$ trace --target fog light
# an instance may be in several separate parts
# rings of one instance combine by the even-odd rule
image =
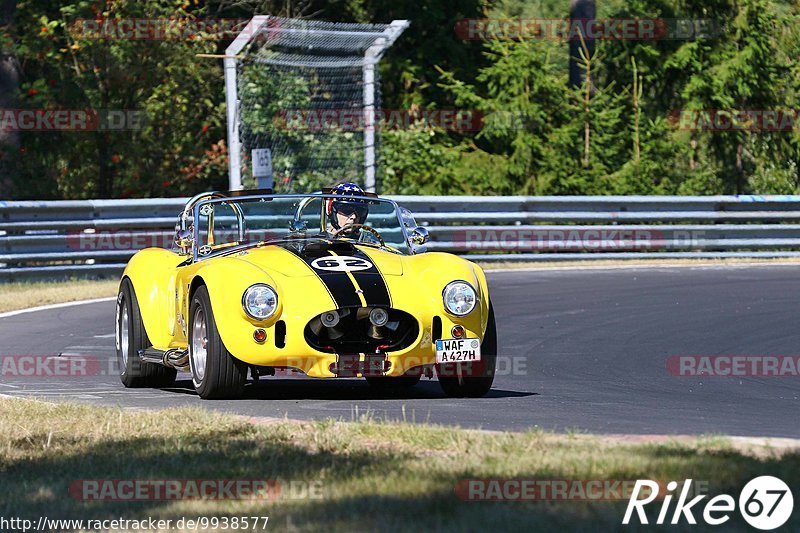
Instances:
[[[263,329],[259,328],[254,331],[253,337],[256,342],[261,343],[265,342],[267,338],[267,332]]]
[[[370,313],[369,318],[371,323],[375,326],[384,326],[388,321],[388,313],[384,309],[380,308],[374,308]]]
[[[330,311],[325,313],[321,317],[321,321],[324,326],[330,328],[334,327],[338,324],[340,319],[338,311]]]
[[[453,337],[458,339],[463,337],[465,333],[465,330],[463,326],[459,325],[455,325],[451,330],[451,333]]]

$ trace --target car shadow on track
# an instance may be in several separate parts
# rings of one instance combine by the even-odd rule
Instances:
[[[355,379],[340,380],[286,379],[276,379],[264,378],[255,383],[251,381],[245,388],[242,400],[345,400],[394,399],[398,400],[419,399],[449,399],[442,391],[437,381],[422,381],[413,387],[390,392],[379,391],[373,388],[363,380]],[[483,399],[525,397],[538,395],[538,393],[497,389],[492,389]],[[174,386],[162,390],[173,393],[197,395],[190,380],[177,380]]]

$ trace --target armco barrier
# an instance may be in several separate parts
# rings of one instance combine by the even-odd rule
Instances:
[[[394,200],[414,213],[418,223],[427,226],[432,237],[427,250],[455,252],[475,261],[543,261],[646,258],[800,257],[800,196],[626,197],[466,197],[394,196]],[[0,202],[0,281],[118,276],[136,250],[150,246],[171,247],[176,218],[186,199],[172,199]]]

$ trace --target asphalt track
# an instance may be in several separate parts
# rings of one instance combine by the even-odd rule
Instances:
[[[451,399],[444,396],[435,380],[425,380],[401,396],[377,397],[362,380],[314,380],[302,378],[268,378],[248,387],[243,400],[210,402],[200,400],[182,373],[176,387],[164,390],[126,390],[114,373],[113,301],[34,312],[0,319],[0,353],[1,357],[34,355],[66,358],[80,355],[99,359],[99,367],[90,377],[12,376],[3,373],[0,394],[136,408],[199,406],[252,416],[306,419],[334,418],[350,420],[369,411],[371,417],[518,431],[533,427],[562,431],[644,434],[718,434],[800,438],[800,377],[676,377],[666,369],[670,355],[800,355],[800,266],[756,265],[731,265],[710,267],[660,267],[518,271],[488,274],[498,322],[501,360],[493,390],[482,399]]]

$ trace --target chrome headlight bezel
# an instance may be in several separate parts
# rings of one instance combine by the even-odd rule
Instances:
[[[444,308],[448,314],[459,317],[462,317],[468,315],[475,310],[479,301],[477,292],[473,286],[468,282],[464,280],[456,280],[447,284],[442,292],[442,300]],[[468,288],[472,294],[472,303],[468,310],[461,312],[451,309],[448,303],[448,292],[458,285],[462,285]]]
[[[242,307],[247,316],[255,320],[262,321],[267,320],[273,316],[274,316],[278,308],[278,295],[276,290],[268,284],[262,283],[259,283],[252,285],[245,290],[242,297]],[[272,295],[274,302],[270,311],[270,312],[262,316],[257,314],[252,311],[248,304],[248,297],[259,290],[265,290]]]

